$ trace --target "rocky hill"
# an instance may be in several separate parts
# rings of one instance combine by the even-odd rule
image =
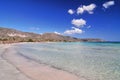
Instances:
[[[32,33],[28,32],[24,32],[13,29],[5,28],[0,27],[0,42],[3,43],[3,42],[6,43],[21,42],[43,42],[47,41],[52,42],[76,42],[81,41],[88,42],[86,41],[92,42],[90,41],[95,42],[99,42],[104,40],[99,39],[95,39],[91,38],[87,39],[81,39],[68,36],[65,36],[53,33],[45,33],[41,35],[41,34]]]

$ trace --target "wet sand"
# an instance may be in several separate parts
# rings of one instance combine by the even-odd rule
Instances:
[[[0,46],[0,80],[32,80],[30,78],[26,76],[17,69],[16,68],[16,67],[11,64],[6,60],[3,58],[3,54],[6,47],[7,48],[10,46],[6,44],[3,45],[2,43]]]
[[[80,79],[75,75],[70,73],[68,73],[68,72],[56,69],[49,66],[48,65],[40,64],[30,59],[24,57],[18,54],[20,53],[16,51],[14,46],[13,45],[9,45],[9,47],[7,47],[2,55],[2,59],[5,60],[6,60],[6,62],[10,64],[17,69],[15,70],[18,71],[18,72],[26,77],[26,79],[15,79],[16,80],[82,80]],[[9,80],[11,79],[1,79],[4,80]],[[10,80],[14,80],[14,79],[13,79]]]

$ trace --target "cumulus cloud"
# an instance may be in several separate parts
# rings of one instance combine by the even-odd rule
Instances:
[[[85,10],[81,7],[78,7],[77,12],[77,14],[82,14],[84,11]]]
[[[86,26],[86,21],[85,20],[81,18],[82,19],[74,19],[71,21],[71,25],[72,24],[77,27],[79,28],[84,26],[85,24]]]
[[[74,15],[74,10],[70,9],[69,8],[68,13],[72,15],[73,13]]]
[[[72,30],[67,30],[63,33],[66,34],[80,34],[84,32],[82,30],[78,28],[72,27]]]
[[[104,8],[109,8],[111,6],[115,5],[115,2],[113,1],[108,1],[109,2],[105,2],[103,5]]]
[[[60,35],[62,34],[56,31],[53,33]]]
[[[96,7],[96,5],[95,4],[91,4],[89,5],[85,6],[87,5],[85,5],[78,7],[77,12],[77,14],[83,14],[84,12],[88,12],[89,14],[93,14],[94,12],[93,11]]]

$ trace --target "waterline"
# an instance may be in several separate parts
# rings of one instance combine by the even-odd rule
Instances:
[[[85,79],[92,80],[119,80],[120,78],[120,49],[120,44],[106,43],[42,43],[38,44],[30,43],[32,44],[27,44],[19,45],[19,49],[18,47],[17,50],[21,51],[22,54],[29,57],[46,64],[48,64],[57,68],[59,68],[73,73],[80,76],[80,77],[84,77]]]

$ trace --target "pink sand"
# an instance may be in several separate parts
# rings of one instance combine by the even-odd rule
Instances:
[[[14,50],[14,46],[9,46],[11,47],[7,48],[5,54],[4,52],[4,57],[8,62],[12,64],[20,71],[25,75],[31,79],[32,80],[80,80],[77,76],[72,74],[65,71],[55,69],[49,66],[42,64],[40,64],[36,62],[29,59],[23,58],[25,57],[20,56],[17,54],[16,53],[15,48]]]

